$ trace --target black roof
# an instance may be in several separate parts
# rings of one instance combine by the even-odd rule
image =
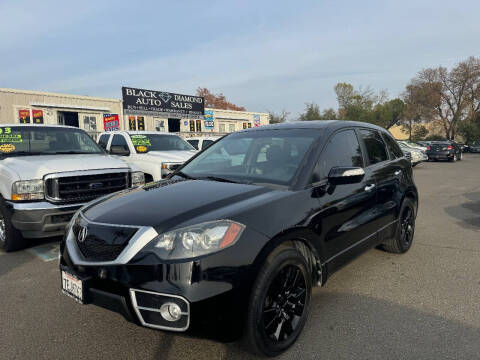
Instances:
[[[265,125],[260,127],[247,129],[238,132],[249,131],[274,130],[287,129],[327,129],[333,131],[340,128],[352,126],[362,127],[366,127],[382,131],[386,131],[385,129],[376,125],[369,123],[356,121],[340,120],[315,120],[311,121],[296,121]]]

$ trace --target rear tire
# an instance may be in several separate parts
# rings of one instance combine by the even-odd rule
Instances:
[[[383,244],[382,245],[383,250],[389,252],[398,254],[407,252],[411,246],[413,241],[414,236],[416,213],[416,207],[414,201],[410,198],[405,198],[400,209],[396,232],[394,237]]]
[[[0,248],[8,252],[23,249],[27,244],[26,240],[22,236],[21,232],[14,228],[11,221],[11,217],[9,213],[6,208],[4,200],[0,198]]]
[[[244,338],[245,344],[250,352],[266,356],[277,356],[293,345],[300,334],[306,322],[309,313],[312,285],[311,272],[304,257],[297,249],[283,245],[281,245],[269,255],[262,267],[253,286],[248,307]]]

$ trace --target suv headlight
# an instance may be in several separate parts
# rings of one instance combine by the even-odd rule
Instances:
[[[245,228],[245,225],[229,220],[217,220],[174,230],[166,233],[160,234],[145,247],[143,251],[150,251],[155,253],[161,258],[166,260],[175,259],[187,259],[213,253],[234,245],[239,238]]]
[[[44,199],[44,180],[24,180],[18,181],[13,183],[12,187],[12,191],[11,200],[17,201],[34,200],[40,200]]]
[[[131,179],[132,187],[137,187],[141,186],[145,184],[145,178],[144,173],[140,171],[135,171],[137,172],[131,172]]]

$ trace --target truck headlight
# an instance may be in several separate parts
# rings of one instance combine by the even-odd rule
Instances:
[[[39,179],[40,180],[27,180],[17,181],[13,183],[12,187],[12,191],[11,200],[17,201],[34,200],[40,200],[44,199],[44,181]]]
[[[188,259],[216,252],[231,246],[235,244],[240,237],[245,227],[245,225],[229,220],[217,220],[170,231],[159,235],[148,244],[143,251],[151,251],[155,253],[162,259]]]
[[[131,179],[132,187],[137,187],[141,186],[145,184],[145,177],[143,172],[139,171],[135,172],[132,172],[131,175]]]

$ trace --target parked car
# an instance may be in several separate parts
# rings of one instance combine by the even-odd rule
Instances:
[[[469,145],[462,143],[457,143],[457,144],[461,149],[462,153],[464,153],[469,152],[470,148],[469,150]]]
[[[477,141],[473,141],[471,145],[469,147],[469,152],[474,153],[480,153],[480,140],[475,140]]]
[[[426,151],[426,146],[419,145],[418,143],[411,142],[409,141],[401,140],[396,142],[400,143],[398,144],[403,144],[408,147],[418,150],[422,151]]]
[[[426,153],[429,161],[447,160],[453,162],[462,160],[463,157],[461,149],[455,142],[451,141],[435,141],[430,144],[427,149]]]
[[[196,150],[200,150],[200,151],[205,149],[209,146],[213,144],[215,141],[219,139],[219,137],[190,137],[185,139],[188,143],[192,145]]]
[[[74,127],[42,125],[24,125],[0,125],[0,247],[7,251],[14,251],[27,245],[26,238],[39,238],[63,235],[66,226],[75,212],[82,206],[97,197],[144,184],[144,177],[142,171],[134,171],[124,162],[108,155],[82,130]]]
[[[361,253],[379,245],[388,252],[401,253],[407,252],[413,241],[418,198],[410,164],[395,141],[385,129],[366,123],[343,121],[309,121],[280,124],[244,130],[227,135],[183,165],[166,179],[119,195],[104,198],[80,210],[70,224],[67,236],[61,246],[60,266],[63,292],[81,303],[94,303],[109,308],[146,327],[171,331],[217,332],[223,334],[244,329],[245,341],[253,352],[271,356],[278,355],[294,343],[305,325],[311,306],[312,285],[322,285],[340,267]],[[227,154],[234,150],[231,162]]]
[[[402,142],[398,142],[400,147],[404,153],[407,152],[410,154],[410,159],[413,167],[414,167],[420,163],[428,160],[428,157],[425,152],[416,148],[411,147]]]
[[[179,136],[174,134],[157,132],[135,131],[116,131],[112,132],[105,132],[100,135],[98,139],[99,145],[111,154],[119,156],[129,164],[134,164],[142,170],[145,174],[145,180],[147,183],[163,179],[196,153],[196,149]]]

